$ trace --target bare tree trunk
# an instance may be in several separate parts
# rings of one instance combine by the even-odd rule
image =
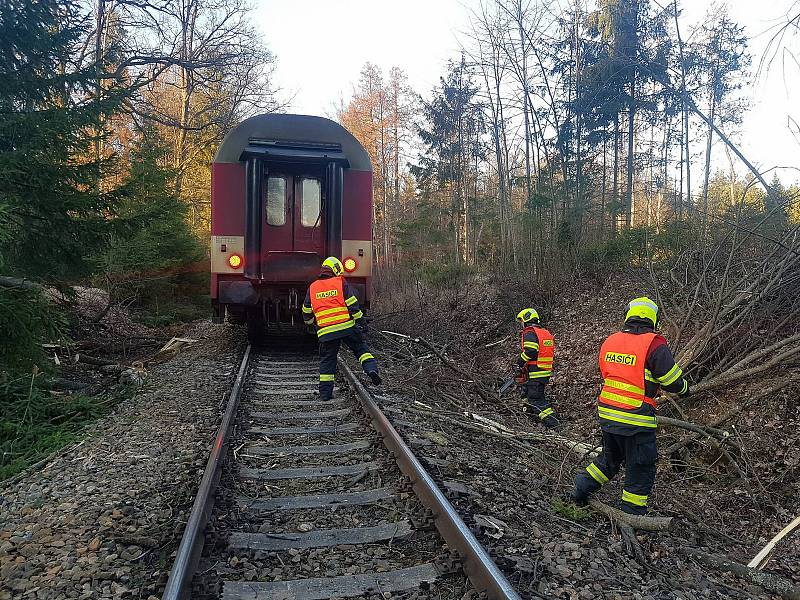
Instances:
[[[601,240],[606,236],[604,236],[606,213],[607,176],[607,144],[608,140],[605,130],[604,132],[603,141],[602,164],[601,202],[600,220],[599,229],[599,236]]]
[[[612,211],[612,230],[617,231],[617,215],[619,196],[619,156],[620,138],[619,113],[615,114],[614,129],[614,152],[613,169],[612,192],[612,199],[615,206],[614,211]]]
[[[390,231],[388,199],[388,157],[386,147],[385,101],[385,94],[383,89],[378,89],[378,125],[380,138],[380,154],[381,190],[382,206],[381,210],[382,214],[382,240],[384,259],[387,266],[391,265],[390,239]]]
[[[98,0],[96,15],[95,50],[96,93],[96,97],[98,101],[102,98],[103,91],[102,86],[102,79],[105,61],[104,58],[105,53],[104,44],[104,34],[106,18],[106,4],[105,0]],[[101,124],[95,143],[95,156],[97,161],[101,160],[104,152],[103,143],[103,133]],[[99,178],[100,185],[102,185],[102,178]]]
[[[736,175],[734,167],[733,160],[729,146],[725,146],[726,153],[726,157],[728,161],[729,169],[730,182],[729,183],[729,197],[730,207],[733,208],[736,204],[736,194],[735,190],[736,182]]]
[[[581,132],[582,122],[580,112],[576,109],[575,113],[576,129],[575,153],[576,157],[576,175],[574,208],[573,209],[574,215],[571,219],[574,223],[575,231],[571,232],[576,237],[581,228],[582,223],[581,188],[582,164],[581,142],[582,130]],[[575,55],[575,90],[576,106],[580,106],[580,90],[581,62],[579,24],[581,18],[579,2],[576,2],[575,9],[574,37]]]
[[[522,5],[521,0],[518,1],[515,7],[520,40],[522,59],[521,80],[523,96],[523,108],[525,140],[525,166],[526,170],[525,187],[525,193],[526,205],[530,202],[531,195],[530,191],[531,173],[530,148],[530,124],[528,96],[527,50],[526,45],[526,39],[523,27]]]
[[[190,124],[191,114],[191,103],[193,91],[193,73],[185,66],[180,66],[181,92],[181,110],[175,156],[176,179],[175,186],[176,195],[180,197],[182,190],[185,166],[187,155],[187,135]],[[198,0],[190,0],[183,13],[181,58],[184,62],[188,62],[193,55],[193,46],[195,27],[198,14]]]
[[[627,163],[627,176],[626,203],[629,216],[628,226],[632,228],[634,224],[635,212],[633,187],[634,171],[634,144],[635,116],[636,112],[635,107],[635,72],[630,81],[630,96],[628,120],[628,137],[627,144],[628,148]]]
[[[687,202],[691,205],[691,167],[690,144],[689,117],[689,108],[686,103],[685,99],[687,95],[686,84],[686,72],[683,41],[681,36],[678,18],[678,4],[677,0],[673,0],[673,13],[678,43],[680,61],[681,83],[682,110],[683,116],[683,141],[685,146],[686,176]],[[682,211],[678,211],[680,212],[682,217]]]
[[[392,117],[393,125],[392,133],[393,149],[392,163],[393,171],[393,206],[399,209],[400,205],[400,133],[399,135],[400,123],[399,96],[400,97],[399,82],[395,80],[392,87],[393,111]]]
[[[716,110],[716,95],[712,90],[712,98],[709,116],[710,123],[708,128],[706,149],[703,194],[702,211],[701,220],[704,233],[708,226],[708,191],[710,177],[711,157],[713,134],[713,130],[711,125],[714,122]]]

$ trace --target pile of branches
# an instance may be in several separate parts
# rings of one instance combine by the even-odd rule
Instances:
[[[676,469],[698,473],[708,484],[710,468],[717,470],[726,489],[743,488],[750,502],[735,501],[728,509],[740,512],[755,511],[783,522],[798,515],[772,486],[794,485],[791,473],[778,454],[754,461],[751,453],[777,451],[776,440],[769,440],[770,431],[792,432],[792,424],[783,419],[774,423],[775,429],[745,431],[738,421],[756,405],[764,413],[757,423],[766,424],[800,383],[800,227],[775,218],[774,210],[756,220],[736,219],[698,239],[696,244],[674,257],[666,272],[667,286],[663,270],[651,269],[659,300],[666,313],[666,333],[678,361],[692,385],[689,399],[661,398],[662,413],[679,417],[681,423],[691,422],[691,427],[667,430],[662,450]],[[669,428],[674,419],[660,416],[659,423]]]
[[[774,228],[765,217],[753,228],[731,223],[714,244],[690,249],[677,256],[669,272],[670,283],[660,294],[668,308],[668,320],[673,331],[670,337],[673,347],[678,348],[677,358],[694,385],[694,393],[704,393],[723,389],[765,374],[782,373],[781,388],[800,381],[800,264],[800,226]]]

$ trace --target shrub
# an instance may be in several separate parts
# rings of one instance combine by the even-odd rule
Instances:
[[[422,266],[416,270],[417,277],[425,284],[433,288],[440,289],[459,286],[465,283],[470,276],[475,270],[471,267],[460,264],[444,264],[430,264]]]
[[[31,464],[79,438],[81,430],[87,421],[100,415],[108,406],[108,399],[93,397],[54,395],[43,388],[45,376],[35,368],[31,373],[12,377],[7,373],[0,375],[0,480],[12,476],[25,469]]]
[[[59,336],[65,328],[65,318],[46,299],[41,291],[14,287],[0,287],[0,367],[0,373],[11,374],[30,371],[33,364],[42,370],[49,363],[42,347],[42,342]]]

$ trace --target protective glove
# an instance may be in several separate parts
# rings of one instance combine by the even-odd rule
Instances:
[[[519,370],[515,376],[514,377],[514,381],[518,384],[523,384],[527,382],[528,378],[527,372],[524,370]]]

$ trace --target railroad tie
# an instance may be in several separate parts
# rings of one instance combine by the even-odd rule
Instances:
[[[418,589],[422,584],[435,582],[439,574],[434,564],[425,564],[387,572],[349,575],[327,578],[312,578],[297,580],[269,582],[224,581],[222,600],[284,600],[290,598],[302,598],[306,600],[324,600],[330,598],[354,597],[374,593],[397,592]]]
[[[259,408],[282,407],[295,407],[299,408],[306,407],[329,407],[344,404],[347,399],[342,397],[324,401],[318,400],[297,400],[275,399],[266,400],[258,399],[247,403]]]
[[[310,378],[306,378],[294,380],[264,378],[257,378],[252,381],[258,387],[262,387],[270,389],[275,388],[282,388],[291,391],[298,387],[302,388],[306,388],[310,385],[316,386],[318,382]]]
[[[283,385],[272,388],[258,387],[254,388],[253,393],[262,396],[312,396],[318,394],[318,387],[292,388],[288,388],[284,385]],[[337,392],[338,388],[334,390]]]
[[[256,511],[311,509],[316,508],[332,508],[344,506],[358,506],[371,504],[392,498],[395,492],[390,488],[378,488],[370,490],[346,493],[293,496],[258,499],[243,497],[236,498],[238,505],[245,509]]]
[[[313,378],[318,372],[317,368],[312,369],[294,370],[268,370],[260,368],[253,372],[257,377],[261,377],[273,379],[277,378],[288,379]]]
[[[280,361],[273,361],[269,361],[259,362],[257,366],[261,368],[265,367],[269,367],[277,365],[299,367],[303,366],[310,367],[315,367],[317,363],[304,360],[294,361],[290,360]]]
[[[308,532],[266,534],[262,533],[236,532],[231,533],[229,537],[229,546],[234,549],[240,549],[270,551],[328,547],[342,545],[352,545],[373,543],[410,536],[414,532],[410,521],[404,520],[398,522],[383,524],[376,526],[340,529],[319,530]]]
[[[265,412],[257,411],[249,413],[252,419],[273,420],[317,420],[327,418],[333,418],[346,416],[352,413],[351,408],[345,408],[336,410],[312,412]]]
[[[239,474],[242,478],[266,481],[293,479],[315,479],[336,476],[348,476],[359,475],[363,473],[376,471],[380,468],[376,461],[351,465],[303,467],[280,469],[265,469],[239,468]]]
[[[250,434],[269,436],[294,435],[309,435],[332,434],[354,431],[360,426],[355,423],[345,423],[336,425],[324,425],[312,427],[279,427],[271,428],[255,427],[248,430]]]
[[[359,440],[351,443],[341,444],[299,446],[247,446],[241,451],[242,456],[250,455],[257,456],[294,455],[347,454],[354,451],[368,449],[374,444],[368,440]]]

